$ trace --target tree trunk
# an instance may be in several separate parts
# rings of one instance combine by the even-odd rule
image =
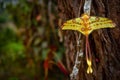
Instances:
[[[81,59],[81,63],[79,66],[79,72],[77,76],[77,80],[120,80],[120,57],[120,45],[120,25],[120,0],[92,0],[91,14],[90,15],[105,17],[106,17],[113,20],[115,22],[116,26],[114,29],[102,29],[94,31],[90,34],[89,38],[90,46],[92,53],[93,72],[92,74],[88,74],[86,73],[87,65],[85,59],[85,54],[83,54],[83,58]],[[58,5],[59,15],[62,20],[62,22],[66,22],[65,21],[73,18],[80,17],[83,12],[84,0],[58,0]],[[66,49],[66,57],[67,67],[71,74],[74,65],[75,63],[76,53],[78,49],[77,45],[78,35],[80,35],[78,32],[74,31],[64,31],[64,42]],[[80,40],[81,43],[79,49],[82,49],[83,52],[85,52],[84,48],[85,46],[85,38],[83,35]]]

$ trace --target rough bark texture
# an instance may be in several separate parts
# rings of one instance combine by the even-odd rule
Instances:
[[[91,15],[98,16],[107,17],[113,20],[116,24],[116,28],[112,29],[103,29],[95,31],[89,36],[90,45],[92,53],[93,66],[93,70],[94,70],[93,74],[87,74],[86,71],[87,66],[84,57],[82,62],[83,62],[79,68],[79,74],[76,76],[78,77],[77,80],[120,80],[120,45],[119,47],[120,43],[120,0],[92,0],[92,4]],[[79,17],[83,12],[83,10],[84,0],[58,0],[58,8],[60,17],[62,20],[62,22],[72,18]],[[64,41],[66,49],[66,55],[67,67],[70,72],[71,72],[75,61],[76,49],[76,41],[78,37],[78,32],[74,31],[64,31]],[[84,52],[84,41],[85,39],[83,35],[82,40],[83,46],[81,47],[83,50]]]

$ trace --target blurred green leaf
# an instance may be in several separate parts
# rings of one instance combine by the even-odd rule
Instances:
[[[5,29],[1,29],[0,32],[0,50],[1,52],[4,47],[5,46],[10,43],[16,41],[16,36],[14,32],[10,29],[8,28],[3,28]]]
[[[50,50],[51,49],[45,48],[47,49],[43,49],[42,54],[42,59],[45,60]]]
[[[24,52],[24,48],[25,50],[23,43],[22,45],[22,41],[18,40],[17,41],[17,37],[16,34],[13,32],[14,31],[8,28],[5,28],[0,31],[3,33],[0,33],[0,43],[1,41],[0,46],[0,52],[2,53],[6,53],[6,54],[10,56],[8,57],[12,57],[10,58],[14,60],[19,56],[20,57],[24,57],[25,56]]]
[[[23,44],[19,43],[11,42],[13,43],[9,43],[9,44],[5,46],[5,50],[6,49],[8,54],[11,55],[15,60],[16,56],[22,57],[26,56],[22,53],[24,52],[24,48]]]
[[[9,19],[9,14],[6,12],[2,12],[4,13],[0,13],[0,23],[4,23],[8,21]]]
[[[20,80],[16,77],[12,77],[7,80]]]

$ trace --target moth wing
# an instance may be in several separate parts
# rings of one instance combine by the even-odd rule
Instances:
[[[76,19],[72,19],[65,22],[62,26],[62,30],[76,30],[80,32],[82,32],[81,29],[81,28],[85,26],[81,25],[83,24],[83,20],[82,22],[81,18],[74,18]]]
[[[115,26],[115,25],[112,20],[111,20],[107,18],[99,17],[91,16],[89,20],[90,23],[90,27],[94,30],[102,28],[114,28]]]

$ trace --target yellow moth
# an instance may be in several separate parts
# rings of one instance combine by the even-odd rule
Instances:
[[[90,48],[89,43],[88,37],[91,32],[98,29],[103,28],[114,28],[115,26],[115,25],[112,20],[111,20],[107,18],[102,17],[90,16],[86,14],[83,14],[81,17],[69,20],[65,22],[62,26],[62,30],[74,30],[78,31],[84,35],[86,36],[86,59],[88,66],[87,72],[88,74],[93,72],[91,65],[92,67],[92,60]]]
[[[83,14],[81,17],[69,20],[65,22],[62,26],[62,30],[76,30],[80,32],[84,35],[87,36],[88,35],[94,30],[102,28],[111,28],[115,27],[115,25],[112,20],[111,20],[107,18],[102,17],[90,16],[86,15],[88,14]]]

